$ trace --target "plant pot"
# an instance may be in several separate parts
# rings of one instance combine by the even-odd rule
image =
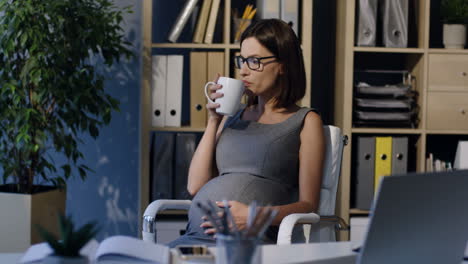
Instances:
[[[463,49],[465,45],[466,41],[466,26],[461,24],[444,24],[443,27],[443,43],[446,49]]]
[[[50,255],[43,259],[41,263],[44,264],[88,264],[90,263],[88,258],[83,256],[77,257],[66,257],[62,256]]]
[[[40,189],[45,190],[34,194],[25,194],[2,192],[6,185],[0,186],[0,210],[1,214],[0,221],[0,252],[23,252],[32,244],[42,242],[36,228],[38,224],[57,235],[59,234],[58,225],[58,212],[65,213],[66,191],[44,186]]]

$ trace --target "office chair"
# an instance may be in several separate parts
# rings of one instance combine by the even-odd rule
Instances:
[[[336,202],[336,196],[340,173],[343,148],[347,143],[347,137],[342,135],[340,128],[328,125],[324,127],[324,135],[326,142],[326,151],[324,163],[323,175],[318,213],[307,213],[301,214],[297,213],[286,216],[282,221],[279,228],[277,244],[285,244],[311,242],[319,242],[336,241],[335,231],[341,229],[346,229],[347,226],[342,219],[334,215]],[[148,241],[156,242],[156,215],[161,212],[167,210],[173,210],[186,211],[190,208],[191,200],[156,200],[149,204],[145,211],[143,216],[142,239]]]

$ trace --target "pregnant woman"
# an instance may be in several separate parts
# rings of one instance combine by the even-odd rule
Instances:
[[[312,109],[300,107],[296,104],[305,94],[306,79],[302,53],[299,41],[290,26],[278,19],[259,20],[248,28],[241,37],[240,48],[240,56],[235,57],[235,62],[245,86],[248,97],[248,104],[231,117],[222,116],[216,113],[217,103],[207,103],[209,115],[207,126],[191,162],[188,178],[188,191],[194,196],[192,206],[189,211],[189,221],[186,234],[168,244],[172,247],[181,244],[202,244],[213,245],[217,242],[213,236],[214,231],[209,222],[204,222],[202,213],[196,206],[196,202],[210,200],[224,206],[219,201],[228,200],[231,212],[239,229],[245,228],[248,214],[248,204],[255,200],[259,206],[271,205],[279,211],[264,239],[266,243],[275,243],[279,224],[284,217],[292,213],[305,213],[314,212],[318,209],[325,147],[321,117]],[[218,84],[210,87],[210,98],[214,100],[223,96],[218,90],[222,87]]]

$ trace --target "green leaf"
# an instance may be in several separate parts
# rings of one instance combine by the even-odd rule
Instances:
[[[42,177],[45,183],[65,186],[66,180],[71,177],[73,171],[77,169],[82,179],[87,177],[86,173],[93,172],[86,167],[76,165],[86,160],[78,148],[81,137],[89,135],[94,138],[98,137],[102,126],[111,122],[113,111],[118,111],[120,103],[109,94],[104,83],[107,78],[114,78],[106,75],[120,58],[132,53],[131,43],[127,40],[122,25],[125,14],[131,12],[131,7],[117,7],[113,0],[45,1],[23,0],[21,1],[0,1],[0,80],[0,154],[0,167],[4,169],[3,179],[11,177],[13,182],[20,182],[23,187],[18,188],[27,192],[25,187],[37,177]],[[64,155],[67,159],[66,164],[56,164],[50,152]],[[102,59],[102,63],[93,63]],[[127,76],[130,80],[134,76]]]

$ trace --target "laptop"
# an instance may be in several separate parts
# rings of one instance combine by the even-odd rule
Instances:
[[[357,264],[381,264],[430,263],[459,264],[463,262],[465,248],[468,240],[468,170],[461,171],[430,173],[418,173],[402,175],[394,175],[382,178],[376,200],[371,211],[370,220],[365,240],[359,253]]]

